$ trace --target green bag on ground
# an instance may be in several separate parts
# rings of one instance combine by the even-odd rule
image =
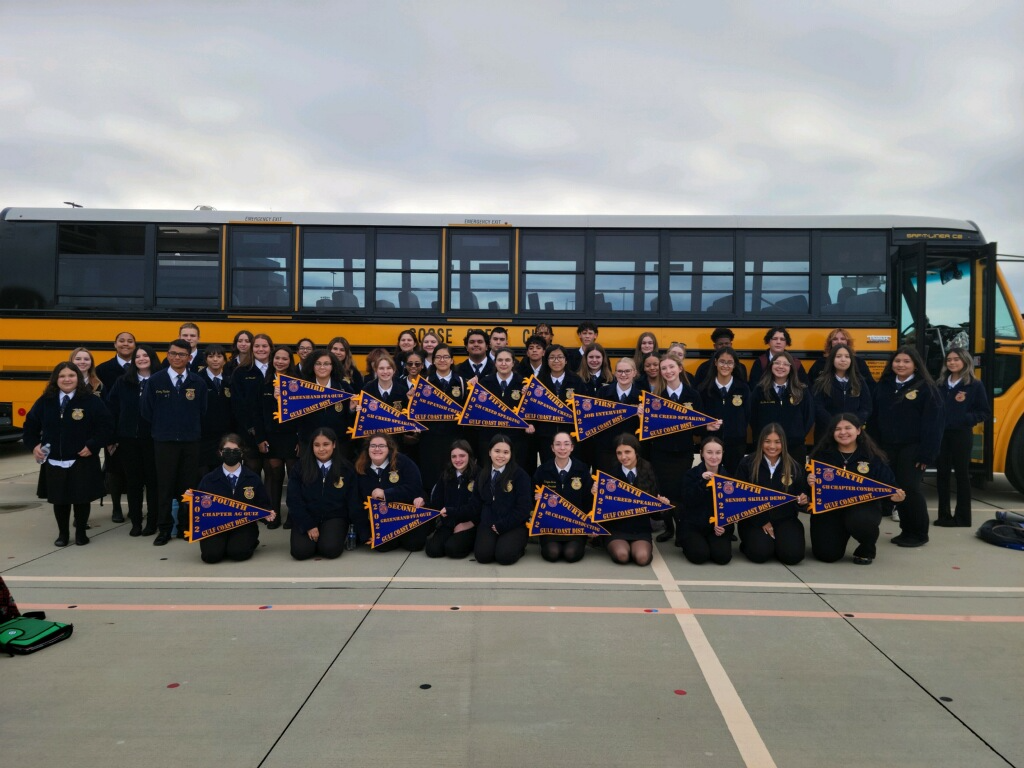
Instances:
[[[12,656],[16,654],[23,655],[30,654],[70,637],[73,631],[73,625],[21,616],[0,624],[0,652],[4,652]]]

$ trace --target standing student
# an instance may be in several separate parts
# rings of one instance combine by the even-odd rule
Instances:
[[[23,428],[23,444],[31,450],[40,467],[37,495],[51,503],[59,532],[54,546],[63,547],[69,545],[71,516],[74,511],[75,543],[82,546],[89,543],[87,532],[91,502],[103,496],[103,479],[99,461],[100,447],[111,444],[114,432],[113,420],[100,398],[93,396],[80,369],[70,362],[61,362],[55,366],[46,387],[26,416]]]
[[[549,345],[553,343],[554,336],[552,327],[549,323],[541,322],[536,325],[533,334],[542,338],[545,348]]]
[[[368,437],[355,465],[358,477],[359,499],[364,500],[368,497],[393,502],[405,503],[420,507],[424,504],[422,479],[415,463],[407,457],[398,452],[398,445],[392,436],[376,433]],[[376,548],[378,552],[390,551],[400,547],[412,552],[421,551],[424,547],[430,526],[421,525]],[[369,542],[372,536],[368,512],[364,507],[355,520],[356,531],[360,542]]]
[[[780,423],[785,431],[789,455],[801,466],[806,456],[805,440],[814,423],[814,401],[808,389],[800,380],[797,374],[799,364],[788,351],[781,351],[773,360],[770,367],[759,380],[754,395],[751,422],[754,432],[760,432],[767,424]]]
[[[414,329],[407,329],[400,332],[394,349],[392,353],[392,358],[396,367],[397,375],[401,376],[404,372],[405,360],[407,354],[416,348],[417,341]]]
[[[899,506],[900,535],[893,537],[892,542],[901,547],[920,547],[928,542],[929,515],[921,484],[926,467],[934,463],[939,452],[944,428],[942,399],[917,350],[909,346],[902,346],[893,354],[876,387],[873,420],[870,432],[877,437],[881,448],[888,458],[896,478],[896,485],[906,493],[906,499]]]
[[[355,469],[342,455],[336,433],[328,427],[319,427],[314,430],[303,448],[299,462],[294,465],[289,474],[287,502],[291,521],[290,548],[291,556],[298,561],[316,556],[334,560],[342,555],[350,523],[360,516],[361,498]]]
[[[632,358],[625,357],[617,360],[614,369],[615,383],[605,386],[599,394],[600,398],[638,407],[640,400],[640,393],[643,389],[642,385],[637,379],[637,369]],[[616,457],[616,438],[623,434],[636,434],[639,427],[639,414],[637,410],[637,415],[628,417],[618,424],[604,430],[587,441],[593,442],[595,469],[610,471],[620,463]]]
[[[722,566],[729,563],[732,556],[732,540],[734,525],[720,526],[714,521],[714,491],[709,485],[713,475],[721,473],[723,468],[724,444],[718,436],[708,436],[702,442],[700,448],[701,463],[687,471],[682,482],[682,505],[677,507],[677,542],[687,560],[698,565],[711,561]]]
[[[187,341],[180,339],[171,342],[167,355],[168,366],[152,375],[142,397],[141,414],[152,426],[160,503],[158,522],[159,530],[153,545],[162,546],[170,541],[173,525],[171,505],[199,478],[199,452],[202,430],[202,420],[207,404],[207,387],[199,375],[188,369],[190,347]],[[179,537],[184,538],[183,532],[187,525],[185,505],[179,505]]]
[[[607,544],[607,550],[613,562],[626,565],[631,561],[641,566],[649,565],[653,558],[652,529],[650,515],[640,515],[601,523],[610,535]],[[624,482],[660,499],[665,504],[671,503],[667,497],[659,495],[656,476],[650,464],[639,456],[639,443],[633,434],[621,434],[615,439],[616,465],[610,473],[615,479]],[[595,482],[590,489],[594,495],[598,494]]]
[[[492,438],[487,451],[489,462],[479,474],[474,493],[474,505],[478,512],[474,553],[478,563],[487,564],[512,565],[524,555],[528,536],[527,524],[533,507],[533,495],[529,476],[516,464],[512,442],[507,435],[499,433]]]
[[[567,431],[561,430],[552,435],[551,449],[552,457],[541,464],[533,475],[533,485],[548,488],[564,498],[586,515],[590,512],[593,498],[591,492],[593,484],[588,466],[572,456],[574,445],[572,438]],[[580,561],[586,552],[587,537],[578,535],[545,535],[540,537],[541,556],[550,563],[562,559],[570,563]]]
[[[810,525],[812,551],[816,559],[825,562],[836,562],[844,557],[849,540],[853,538],[858,544],[853,554],[853,562],[862,565],[871,564],[875,557],[883,504],[889,504],[880,499],[812,515]],[[896,479],[885,460],[885,456],[863,429],[863,423],[854,413],[839,413],[827,425],[810,458],[859,474],[874,481],[894,486]],[[904,491],[899,490],[888,498],[897,503],[905,500]]]
[[[835,328],[827,335],[824,347],[823,356],[814,362],[808,373],[808,380],[813,384],[821,375],[832,351],[841,345],[846,347],[850,353],[859,378],[869,390],[874,391],[875,381],[866,362],[855,354],[853,341],[850,332],[842,328]]]
[[[781,326],[776,326],[768,330],[764,337],[764,341],[768,346],[767,350],[756,358],[751,367],[749,381],[755,388],[765,374],[771,370],[772,362],[792,344],[792,338],[787,329]],[[806,386],[809,382],[807,375],[799,361],[790,356],[800,381]]]
[[[309,355],[313,352],[316,347],[314,343],[311,339],[304,337],[297,342],[295,349],[298,360],[297,364],[300,368]]]
[[[126,372],[113,385],[107,403],[115,422],[115,445],[113,455],[120,458],[124,470],[129,520],[131,524],[130,537],[142,536],[142,504],[145,495],[147,511],[147,529],[150,535],[157,531],[159,503],[158,479],[151,424],[141,416],[141,400],[149,379],[161,366],[153,349],[147,345],[139,345],[134,349],[133,360]]]
[[[114,341],[115,356],[96,366],[96,375],[102,383],[102,396],[108,399],[115,384],[126,372],[131,364],[136,345],[135,337],[131,332],[123,331],[118,333]],[[107,451],[104,463],[104,483],[111,497],[112,513],[112,522],[118,523],[125,522],[121,504],[121,497],[125,487],[125,472],[122,456]]]
[[[508,341],[508,332],[506,328],[498,326],[492,329],[488,335],[488,354],[492,361],[494,360],[497,352],[502,349],[509,348]]]
[[[281,527],[283,514],[281,505],[285,474],[295,462],[298,454],[297,421],[291,420],[282,423],[277,420],[279,389],[276,378],[281,375],[295,376],[294,362],[290,349],[280,345],[274,349],[271,359],[271,367],[267,374],[262,392],[261,407],[261,418],[257,425],[256,437],[257,445],[264,458],[264,481],[276,518],[268,523],[268,530]],[[285,521],[285,528],[290,530],[290,525]]]
[[[434,331],[427,331],[420,340],[420,347],[424,354],[424,372],[428,372],[433,367],[433,354],[435,350],[442,342],[441,338]]]
[[[188,363],[188,369],[196,373],[201,373],[205,366],[205,362],[204,357],[199,348],[200,332],[198,325],[191,322],[187,322],[180,325],[178,338],[184,340],[190,344],[190,355]]]
[[[711,334],[711,339],[713,346],[712,358],[701,363],[694,374],[694,382],[698,389],[702,389],[709,378],[713,377],[716,372],[714,365],[715,353],[724,348],[733,349],[734,332],[730,328],[720,327],[714,329]],[[734,368],[733,376],[739,381],[747,383],[747,372],[745,366],[741,364],[733,351],[734,359],[738,360]]]
[[[521,401],[524,380],[514,372],[515,359],[510,349],[505,348],[499,351],[494,360],[495,373],[484,377],[479,382],[481,386],[510,409],[515,410]],[[535,432],[535,427],[531,425],[524,430],[511,430],[506,436],[514,448],[517,464],[523,465],[526,460],[528,436]],[[483,455],[489,452],[489,447],[494,436],[503,431],[496,427],[477,427],[479,454]]]
[[[96,369],[94,358],[89,350],[84,347],[78,347],[73,350],[69,357],[69,361],[82,372],[92,394],[100,396],[105,396],[103,389],[103,383],[96,374]]]
[[[488,336],[482,329],[469,329],[464,339],[464,343],[468,358],[456,367],[456,372],[468,382],[482,378],[495,372],[494,364],[487,352]]]
[[[240,330],[235,334],[230,352],[231,354],[230,358],[225,365],[225,373],[230,377],[239,366],[246,366],[251,365],[252,359],[252,352],[253,334],[247,330]]]
[[[824,436],[833,417],[839,413],[855,413],[863,424],[871,415],[873,408],[870,385],[862,378],[854,351],[843,343],[832,346],[827,354],[819,376],[815,379],[812,386],[815,409],[816,440]]]
[[[355,393],[361,392],[364,379],[363,375],[354,364],[350,345],[345,337],[338,336],[332,339],[327,348],[339,362],[341,373],[341,380],[344,385],[343,390]]]
[[[202,421],[202,433],[199,462],[200,474],[204,476],[218,467],[222,463],[218,448],[222,437],[226,434],[235,432],[230,381],[224,370],[227,362],[224,348],[216,343],[206,347],[205,356],[206,367],[200,376],[207,385],[208,393],[207,409]]]
[[[339,449],[343,456],[348,456],[349,444],[346,431],[351,424],[350,410],[346,402],[342,402],[312,412],[297,419],[297,434],[300,453],[310,446],[314,432],[322,428],[329,428],[335,434]],[[300,371],[300,377],[304,380],[335,390],[349,391],[342,377],[341,363],[326,349],[318,349],[308,355]]]
[[[784,565],[794,565],[804,560],[806,547],[803,524],[798,517],[799,507],[806,507],[808,500],[805,468],[792,459],[788,451],[784,429],[777,423],[770,423],[761,430],[753,452],[742,460],[737,471],[737,479],[797,497],[796,499],[740,521],[738,530],[741,541],[740,549],[751,562],[764,563],[773,555]]]
[[[660,491],[673,505],[673,509],[658,513],[666,528],[657,536],[657,541],[666,542],[674,538],[676,511],[682,501],[682,483],[684,475],[693,466],[694,452],[693,432],[689,430],[667,434],[648,440],[649,457]],[[663,391],[661,396],[671,401],[699,411],[704,410],[700,394],[694,389],[680,363],[676,357],[666,354],[659,361],[659,373]]]
[[[600,344],[594,342],[583,349],[582,360],[576,371],[584,382],[583,394],[591,396],[597,396],[602,387],[614,381],[606,351]]]
[[[991,415],[984,387],[973,375],[973,357],[964,348],[952,348],[947,352],[938,387],[943,399],[944,429],[937,464],[938,518],[934,524],[941,527],[970,527],[972,523],[970,476],[970,464],[974,426],[987,420]],[[956,491],[955,507],[950,508],[950,473],[955,473]]]
[[[426,555],[431,558],[448,557],[458,559],[466,558],[473,550],[476,537],[476,513],[473,503],[473,496],[479,468],[473,457],[473,451],[468,441],[456,438],[450,445],[448,460],[430,493],[430,509],[440,509],[441,515],[437,519],[433,532],[429,534],[425,546]]]
[[[724,453],[722,463],[724,474],[733,476],[740,461],[746,453],[747,435],[752,410],[751,393],[746,383],[735,374],[742,366],[734,350],[730,347],[722,347],[716,350],[712,359],[714,374],[706,381],[701,391],[705,414],[717,418],[718,422],[707,427],[708,433],[717,436],[722,442]]]
[[[243,453],[241,438],[235,434],[226,434],[220,440],[218,451],[223,464],[205,475],[199,482],[197,490],[217,495],[264,509],[270,509],[270,500],[258,475],[242,465]],[[259,545],[259,524],[257,520],[199,540],[201,558],[205,563],[214,564],[227,559],[238,562],[250,559]],[[275,512],[266,519],[272,522],[277,518]]]
[[[638,336],[634,352],[633,359],[638,371],[643,371],[645,362],[649,357],[654,356],[660,358],[660,349],[658,341],[655,335],[651,332],[645,331]]]
[[[599,333],[599,329],[597,325],[591,321],[583,321],[577,327],[576,331],[579,341],[579,348],[568,351],[568,367],[572,370],[578,370],[582,362],[585,350],[590,344],[596,343]]]
[[[531,376],[540,376],[544,371],[544,360],[546,345],[542,337],[534,335],[528,338],[526,342],[526,351],[524,356],[517,364],[515,368],[516,372],[525,379]]]
[[[463,429],[459,425],[456,418],[426,423],[427,431],[420,434],[420,468],[425,488],[434,488],[442,474],[443,469],[450,463],[450,449],[454,441],[463,436]],[[434,351],[434,363],[426,380],[429,385],[435,387],[460,407],[464,406],[468,391],[465,380],[453,370],[453,358],[452,349],[446,344],[439,344]]]
[[[262,418],[262,399],[270,369],[270,358],[273,347],[273,341],[268,335],[260,333],[252,337],[251,356],[247,364],[240,364],[231,375],[232,408],[235,422],[246,444],[244,445],[246,466],[258,474],[263,467],[263,455],[257,443],[257,430]]]
[[[567,368],[567,351],[560,345],[551,345],[546,349],[543,361],[544,372],[539,377],[539,381],[551,391],[560,402],[567,405],[570,398],[577,392],[582,392],[585,387],[583,380],[575,373]],[[538,422],[535,426],[535,434],[527,437],[528,445],[527,458],[523,466],[526,471],[532,471],[540,463],[550,460],[553,455],[551,445],[555,434],[565,426],[549,422]]]
[[[661,356],[656,353],[651,353],[642,358],[640,370],[640,381],[644,389],[653,394],[661,396],[664,391],[664,383],[661,379],[660,370]]]

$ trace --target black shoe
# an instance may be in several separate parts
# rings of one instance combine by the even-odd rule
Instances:
[[[54,546],[59,547],[65,547],[69,545],[69,534],[60,534],[54,542]]]
[[[935,521],[932,525],[939,527],[956,527],[957,524],[952,517],[947,518],[940,518]]]
[[[861,556],[854,556],[853,559],[854,564],[863,565],[869,565],[873,563],[873,558],[869,557]]]
[[[157,526],[153,525],[147,525],[141,530],[141,535],[147,537],[156,534],[158,530]]]
[[[905,548],[914,548],[923,546],[928,542],[927,538],[908,537],[904,535],[892,538],[892,542],[898,546]]]
[[[90,543],[90,540],[86,533],[84,529],[76,531],[75,540],[76,545],[86,545]]]
[[[272,530],[275,529],[280,528],[282,524],[279,517],[272,522],[267,523],[267,528]]]
[[[184,540],[185,536],[184,532],[180,531],[176,534],[175,533],[175,538],[182,540]]]
[[[292,528],[292,522],[290,518],[287,518],[283,524],[283,529],[287,530],[291,530]]]
[[[112,514],[112,518],[111,519],[113,523],[125,523],[125,518],[122,511],[118,509],[115,509]]]
[[[156,546],[163,546],[167,544],[171,539],[170,534],[161,533],[154,539],[153,544]]]
[[[142,526],[138,523],[133,523],[133,524],[129,533],[130,537],[138,537],[142,535]]]
[[[666,542],[675,537],[675,533],[671,530],[666,530],[660,534],[656,538],[656,542]]]

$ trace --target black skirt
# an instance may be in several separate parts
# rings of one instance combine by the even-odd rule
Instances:
[[[87,503],[100,498],[105,495],[103,476],[98,455],[94,455],[86,458],[78,458],[69,469],[51,465],[48,461],[41,465],[36,495],[52,504],[78,504]]]

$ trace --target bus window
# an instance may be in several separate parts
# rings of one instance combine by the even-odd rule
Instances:
[[[1003,286],[997,286],[995,306],[995,334],[997,338],[1005,339],[1020,340],[1020,335],[1012,313],[1010,311],[1009,307]]]
[[[810,237],[805,234],[748,234],[742,238],[744,269],[744,311],[755,314],[769,313],[795,316],[807,316],[809,309]]]
[[[669,237],[669,311],[733,312],[734,276],[735,272],[734,237],[730,235],[692,235],[680,234]]]
[[[58,236],[57,305],[76,307],[102,307],[143,306],[145,299],[145,225],[97,224],[61,224]]]
[[[293,229],[289,227],[235,226],[230,230],[228,255],[230,268],[231,308],[290,308],[292,263],[294,250],[293,243]]]
[[[886,283],[888,268],[886,236],[881,233],[822,233],[820,240],[820,259],[823,289],[820,299],[821,314],[840,315],[884,315],[886,310]]]
[[[520,300],[520,307],[529,312],[548,312],[573,311],[578,307],[583,308],[582,299],[586,239],[583,234],[539,233],[527,232],[520,237],[520,260],[523,273],[521,283],[524,300]]]
[[[479,310],[502,311],[509,311],[511,288],[510,283],[511,273],[510,269],[512,237],[508,232],[493,233],[453,232],[450,239],[451,267],[451,309],[468,311]]]
[[[365,306],[365,284],[367,235],[361,231],[315,230],[304,227],[302,235],[301,307],[309,309],[358,309]]]
[[[156,257],[155,303],[157,307],[178,308],[220,308],[220,226],[159,226],[157,230]]]
[[[657,309],[659,278],[659,239],[657,234],[597,234],[595,238],[596,250],[594,301],[594,310],[598,312],[643,312]]]
[[[53,276],[55,272],[57,226],[51,223],[20,222],[16,225],[0,222],[0,308],[14,310],[40,310],[53,308],[55,297]]]
[[[433,231],[420,233],[379,233],[376,239],[375,280],[375,306],[379,309],[412,310],[437,308],[440,273],[440,232]]]

